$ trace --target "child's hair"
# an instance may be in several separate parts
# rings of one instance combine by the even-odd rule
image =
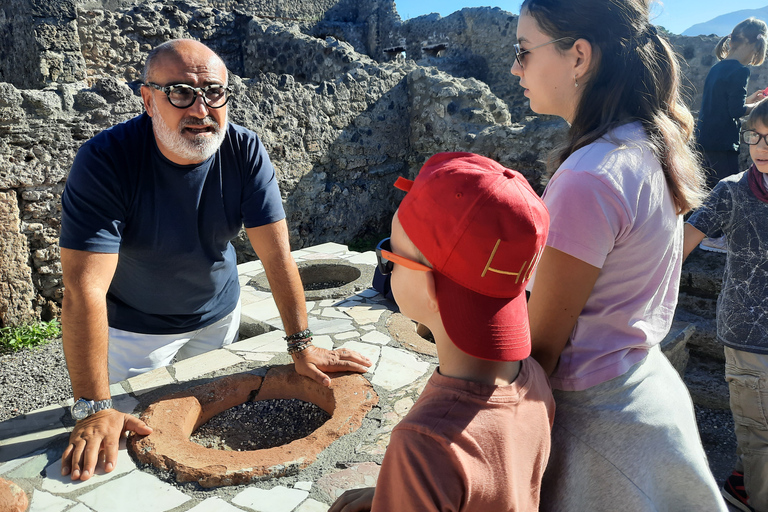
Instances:
[[[764,62],[767,44],[766,39],[768,36],[768,26],[764,21],[751,17],[737,24],[730,34],[722,38],[718,43],[715,49],[715,54],[719,60],[725,59],[732,50],[744,44],[753,44],[755,47],[755,52],[751,60],[748,64],[755,66],[759,66]]]
[[[758,121],[759,122],[768,128],[768,101],[761,101],[750,113],[744,125],[744,129],[753,129]]]
[[[565,144],[557,150],[551,165],[556,168],[574,151],[595,141],[615,126],[634,120],[641,121],[647,133],[651,147],[662,167],[679,213],[684,213],[699,205],[705,196],[704,175],[693,147],[693,116],[680,98],[680,70],[677,58],[668,42],[649,21],[649,0],[525,0],[520,8],[535,19],[540,29],[554,39],[564,39],[554,44],[561,51],[569,49],[577,39],[585,39],[593,46],[592,68],[586,82]]]

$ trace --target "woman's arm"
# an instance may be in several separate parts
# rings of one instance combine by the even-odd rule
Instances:
[[[551,247],[546,247],[537,268],[535,280],[528,304],[532,343],[532,354],[549,376],[554,371],[561,353],[571,334],[578,318],[591,293],[601,269],[591,265],[568,254]]]

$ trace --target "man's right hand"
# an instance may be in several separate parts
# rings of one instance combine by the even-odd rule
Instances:
[[[71,480],[87,480],[92,477],[98,463],[103,462],[104,471],[108,473],[112,471],[116,465],[120,438],[126,431],[132,431],[140,435],[149,435],[153,430],[142,421],[132,415],[123,413],[113,409],[108,409],[94,414],[85,419],[78,421],[70,436],[70,443],[63,453],[61,474],[65,476],[71,473]]]

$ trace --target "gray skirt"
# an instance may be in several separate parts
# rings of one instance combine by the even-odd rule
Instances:
[[[633,512],[638,511],[728,511],[710,470],[697,428],[693,406],[688,390],[658,346],[651,349],[646,357],[623,375],[583,391],[555,391],[556,410],[550,459],[542,484],[540,510],[556,512],[613,511]]]

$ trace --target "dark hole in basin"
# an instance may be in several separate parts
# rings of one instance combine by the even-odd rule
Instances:
[[[307,300],[319,300],[351,296],[356,292],[370,287],[373,277],[373,266],[368,264],[358,264],[336,259],[325,260],[303,261],[298,263],[298,269]],[[252,278],[248,284],[258,290],[270,292],[272,291],[265,273],[261,273]]]
[[[342,286],[348,282],[342,281],[323,281],[325,282],[310,283],[304,284],[304,289],[309,291],[320,290],[331,288],[334,288]]]
[[[202,425],[190,436],[190,440],[205,447],[220,450],[243,451],[266,449],[284,445],[307,436],[324,424],[331,416],[315,404],[296,399],[270,399],[253,402],[249,401],[221,412]]]
[[[360,270],[355,267],[341,264],[312,264],[314,265],[303,266],[299,268],[299,273],[305,290],[319,290],[331,288],[336,288],[352,282],[359,278],[361,274]]]

